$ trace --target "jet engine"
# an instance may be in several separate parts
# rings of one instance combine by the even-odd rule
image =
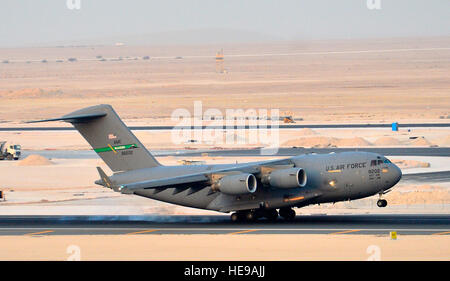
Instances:
[[[216,181],[212,186],[213,190],[222,192],[223,193],[231,195],[241,195],[253,193],[257,190],[257,182],[256,177],[252,174],[241,173],[239,174],[227,175],[222,177]]]
[[[301,168],[288,168],[286,169],[275,169],[265,175],[262,180],[264,183],[277,188],[287,189],[292,188],[303,187],[307,184],[307,179],[306,172]]]

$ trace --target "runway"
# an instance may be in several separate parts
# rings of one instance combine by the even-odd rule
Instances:
[[[275,151],[269,151],[274,154],[269,155],[262,153],[261,149],[256,148],[252,149],[231,149],[215,150],[205,149],[192,151],[192,150],[170,150],[162,151],[154,150],[150,151],[157,157],[174,156],[202,156],[206,152],[209,156],[240,157],[275,156],[286,157],[312,153],[323,154],[342,152],[347,151],[363,151],[376,153],[387,156],[429,156],[450,157],[450,147],[415,147],[403,148],[399,147],[383,148],[371,148],[367,147],[363,148],[309,148],[297,147],[295,148],[279,148]],[[92,150],[23,150],[23,157],[33,154],[39,154],[47,158],[51,158],[78,159],[82,158],[87,159],[99,159],[98,155]]]
[[[278,148],[273,155],[268,155],[259,149],[247,149],[225,150],[186,151],[181,153],[184,156],[200,156],[206,152],[210,156],[238,156],[242,157],[247,156],[292,156],[315,153],[320,154],[326,154],[334,152],[337,153],[347,151],[361,151],[377,153],[387,156],[433,156],[450,157],[450,147],[388,147],[372,148],[368,147],[356,148],[314,148],[293,147],[289,148]]]
[[[221,129],[225,130],[236,129],[270,129],[273,127],[269,124],[266,126],[248,126],[250,125],[240,126],[234,125],[229,127],[225,126],[129,126],[128,128],[133,131],[170,130],[197,130],[201,129],[204,130],[209,129],[214,130]],[[390,123],[378,123],[374,124],[302,124],[290,125],[280,124],[273,128],[282,129],[301,129],[305,128],[320,129],[333,129],[366,128],[391,128],[392,124]],[[0,131],[75,131],[73,127],[47,126],[45,127],[0,127]],[[450,127],[450,123],[406,123],[397,125],[403,129],[408,128],[446,128]]]
[[[450,182],[450,171],[443,171],[439,172],[418,173],[410,174],[404,174],[402,177],[401,182],[407,182],[411,181],[420,182],[425,182],[429,183],[431,182],[435,183],[444,182]]]
[[[281,219],[275,222],[270,222],[263,220],[252,223],[232,223],[227,215],[195,216],[0,216],[0,236],[10,235],[14,236],[63,235],[147,235],[170,234],[226,234],[233,235],[264,234],[309,234],[338,235],[342,234],[363,235],[388,235],[392,231],[396,231],[398,235],[450,235],[450,215],[445,214],[433,215],[425,214],[403,215],[392,214],[374,215],[298,215],[294,221],[285,221]]]

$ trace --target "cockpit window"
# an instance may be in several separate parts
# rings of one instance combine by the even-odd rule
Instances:
[[[385,161],[383,162],[388,164],[392,162],[388,159],[386,158],[385,158],[384,160]]]
[[[385,158],[386,159],[380,160],[382,159],[375,160],[371,160],[371,162],[370,166],[376,166],[380,165],[384,163],[391,163],[391,161]]]

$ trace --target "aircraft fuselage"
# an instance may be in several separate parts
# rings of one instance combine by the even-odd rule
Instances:
[[[170,203],[191,207],[226,212],[262,208],[273,209],[291,207],[301,207],[312,204],[335,202],[358,199],[382,193],[394,186],[401,179],[401,170],[394,164],[379,154],[364,152],[342,152],[327,154],[312,154],[302,155],[280,160],[275,162],[271,161],[269,165],[292,165],[303,169],[306,173],[307,181],[305,186],[286,189],[276,188],[262,184],[258,179],[258,188],[254,193],[241,195],[231,195],[215,191],[209,186],[201,188],[195,185],[181,188],[147,189],[135,190],[133,194]],[[258,174],[260,167],[265,165],[264,161],[238,164],[200,165],[170,166],[162,166],[149,169],[141,169],[116,173],[110,179],[117,185],[186,175],[205,172],[213,173],[217,170],[229,169],[245,173]]]

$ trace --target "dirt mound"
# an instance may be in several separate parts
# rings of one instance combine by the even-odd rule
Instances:
[[[304,128],[300,130],[299,130],[297,134],[300,136],[307,136],[316,135],[317,133],[313,130],[309,128]]]
[[[308,147],[314,147],[318,148],[325,147],[332,147],[335,140],[334,138],[327,137],[321,136],[317,136],[319,137],[313,137],[301,138],[289,140],[282,144],[285,146]]]
[[[391,137],[382,137],[380,138],[379,138],[373,143],[377,146],[389,146],[400,145],[401,143],[398,139]]]
[[[14,98],[30,98],[49,97],[54,97],[62,95],[64,93],[60,90],[51,89],[31,88],[26,88],[22,89],[13,91],[0,91],[0,96]]]
[[[392,162],[402,169],[415,168],[426,168],[430,167],[430,163],[426,162],[419,161],[415,160],[407,160],[395,159],[391,159]]]
[[[446,190],[441,190],[433,188],[427,187],[429,188],[418,188],[414,191],[409,192],[405,192],[393,191],[386,195],[386,199],[387,199],[390,205],[404,205],[427,204],[449,204],[450,200],[450,192]]]
[[[334,144],[339,147],[343,147],[347,146],[352,147],[358,147],[371,146],[372,144],[363,138],[359,137],[353,137],[355,138],[336,139],[335,143]]]
[[[42,156],[37,154],[32,154],[34,155],[30,155],[24,159],[20,161],[19,161],[18,165],[21,166],[37,166],[48,165],[52,165],[55,163]]]
[[[432,144],[424,137],[420,137],[411,141],[411,145],[418,146],[431,146]]]
[[[345,139],[341,139],[329,137],[321,136],[315,137],[308,137],[289,140],[282,144],[285,146],[310,147],[320,148],[333,147],[349,147],[370,146],[371,143],[362,138],[358,137]]]
[[[450,135],[448,135],[440,142],[440,146],[449,147],[450,145]]]

